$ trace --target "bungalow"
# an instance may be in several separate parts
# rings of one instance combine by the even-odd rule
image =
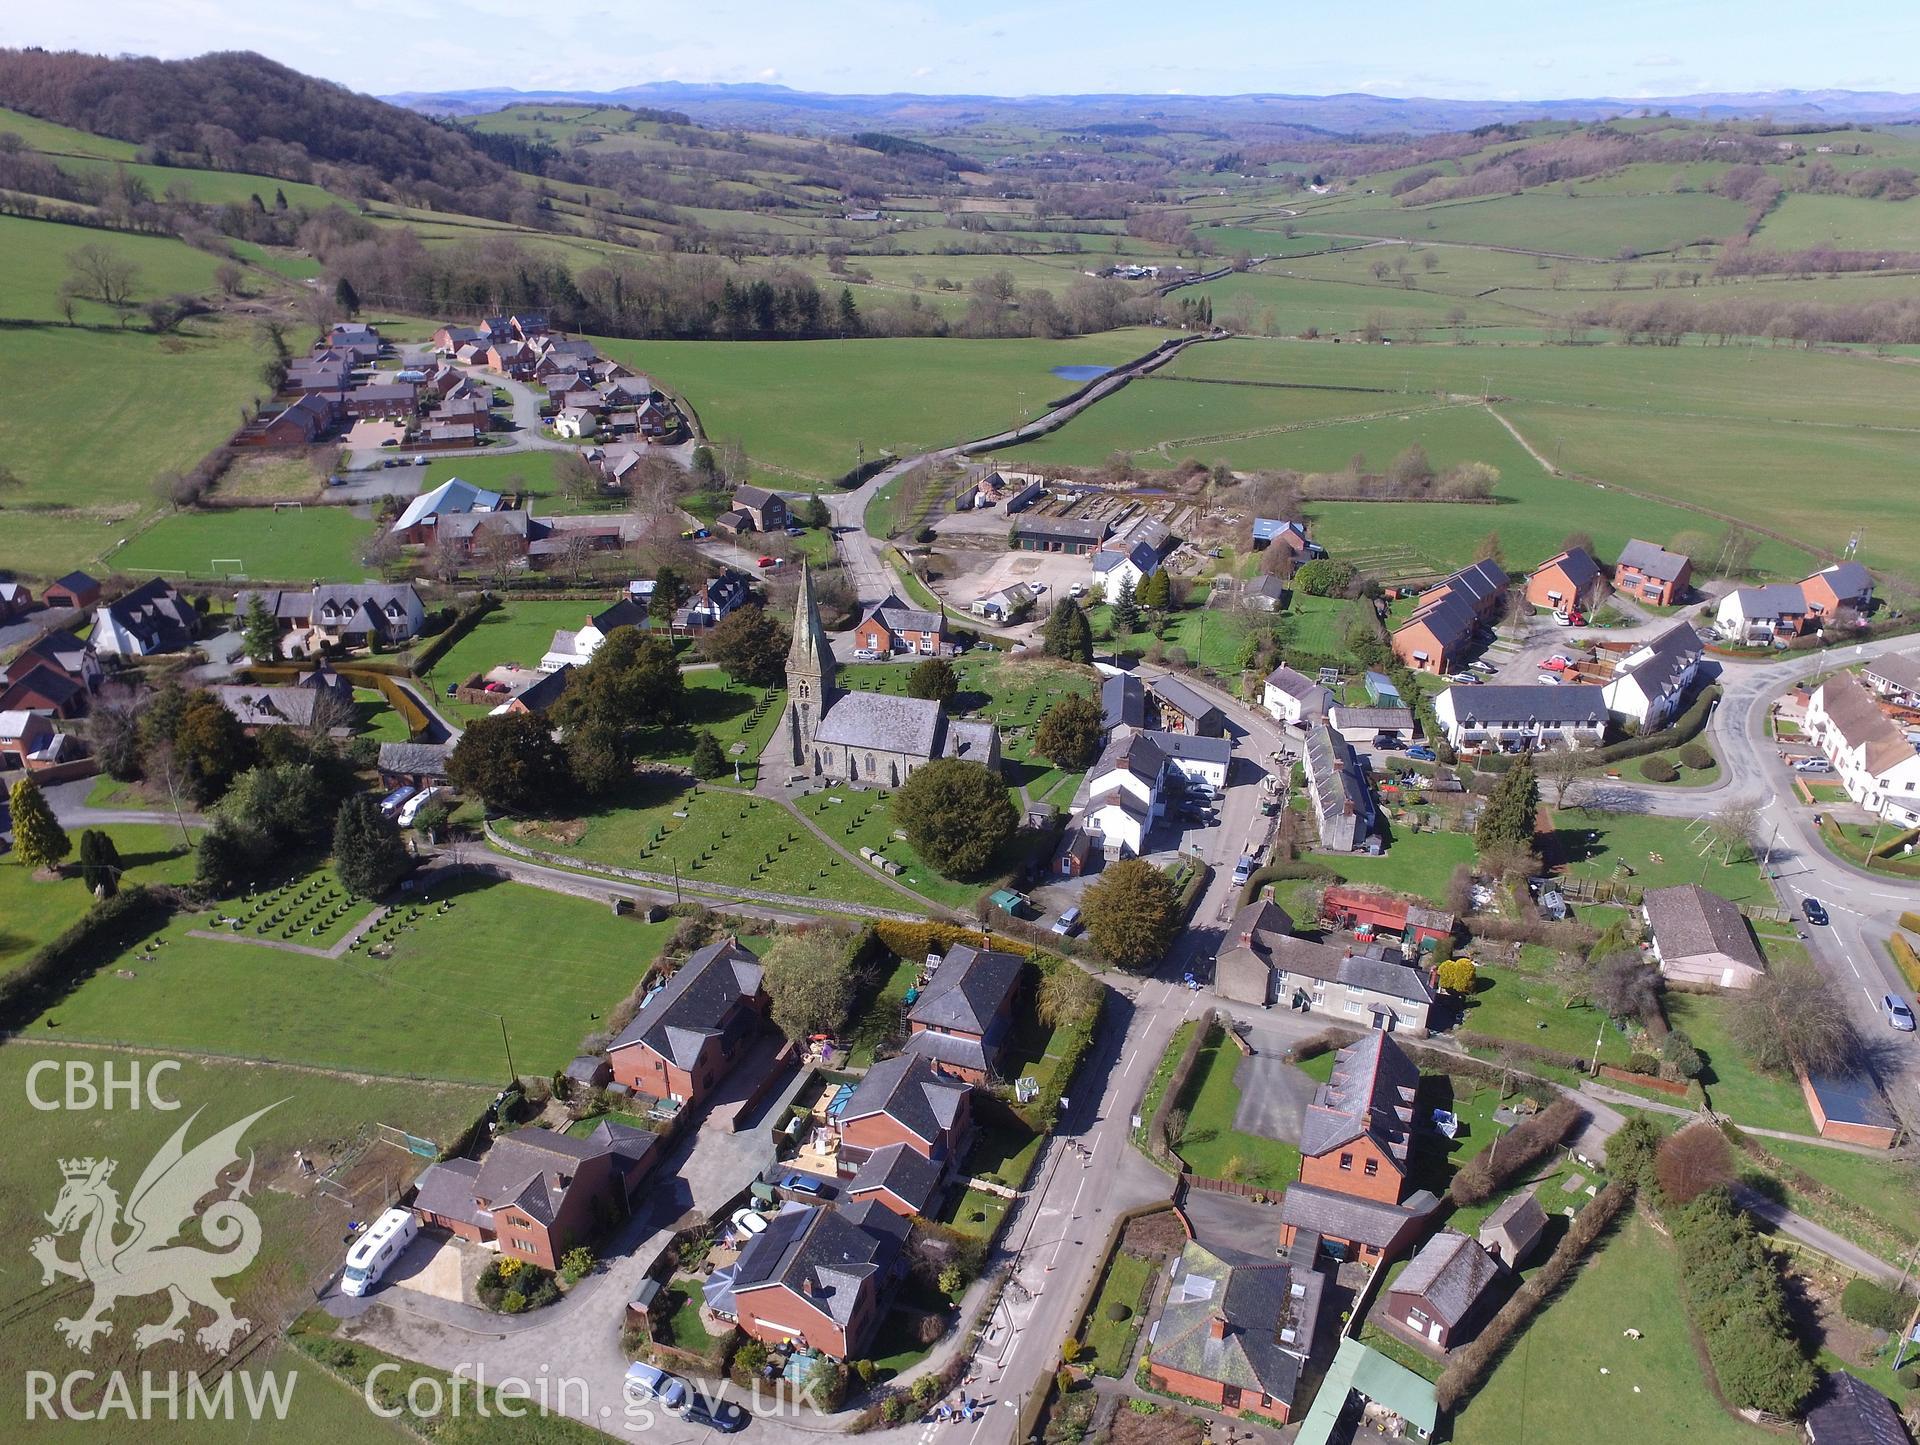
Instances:
[[[1726,899],[1693,883],[1645,891],[1641,912],[1648,927],[1653,957],[1665,977],[1685,982],[1711,984],[1730,989],[1748,988],[1765,970],[1765,961],[1740,910]]]
[[[405,786],[421,787],[442,785],[448,781],[448,761],[452,748],[446,743],[382,742],[377,757],[377,766],[382,785],[390,789]]]
[[[838,1171],[841,1178],[854,1178],[871,1157],[892,1144],[902,1144],[939,1166],[944,1174],[956,1170],[972,1137],[971,1086],[941,1071],[925,1054],[910,1051],[872,1065],[850,1097],[836,1122]]]
[[[855,643],[858,648],[886,654],[902,652],[925,656],[946,656],[958,649],[945,631],[944,613],[910,607],[894,594],[890,593],[855,627]]]
[[[1892,719],[1858,678],[1844,671],[1829,678],[1815,690],[1807,706],[1806,731],[1832,764],[1850,799],[1881,817],[1906,827],[1920,824],[1920,756],[1902,726]]]
[[[1539,565],[1525,583],[1525,599],[1533,606],[1559,612],[1586,611],[1592,606],[1606,586],[1606,579],[1595,559],[1583,548],[1571,548],[1562,551]]]
[[[1510,1195],[1479,1224],[1478,1243],[1490,1256],[1511,1268],[1519,1268],[1540,1242],[1549,1221],[1533,1190],[1523,1190]]]
[[[1411,710],[1403,706],[1382,706],[1356,707],[1335,704],[1327,713],[1327,725],[1349,743],[1367,743],[1379,739],[1388,739],[1403,745],[1411,742],[1414,734],[1414,717]]]
[[[199,631],[200,615],[170,583],[157,576],[95,612],[90,642],[99,655],[142,656],[181,650],[190,644]]]
[[[456,478],[452,478],[438,486],[413,498],[390,529],[390,534],[403,543],[421,543],[430,540],[441,518],[480,512],[489,514],[501,508],[501,494],[480,488]]]
[[[64,575],[43,589],[42,599],[47,608],[64,607],[74,609],[85,609],[93,606],[98,602],[101,592],[101,583],[84,572],[76,571]]]
[[[665,983],[648,995],[639,1012],[608,1046],[614,1081],[638,1093],[683,1105],[696,1105],[713,1090],[750,1046],[764,1017],[767,1003],[760,960],[730,936],[693,953]]]
[[[486,420],[469,418],[443,419],[437,417],[429,420],[419,433],[418,444],[424,447],[442,449],[479,446],[490,425]]]
[[[1860,676],[1878,696],[1892,700],[1896,705],[1908,708],[1920,707],[1920,651],[1885,655],[1866,664]]]
[[[1614,570],[1613,585],[1616,590],[1640,601],[1659,606],[1671,606],[1685,599],[1689,588],[1691,563],[1688,557],[1665,550],[1650,542],[1633,539],[1623,548]]]
[[[765,1344],[795,1345],[842,1361],[864,1355],[884,1314],[893,1283],[901,1276],[908,1221],[880,1202],[868,1200],[828,1208],[789,1202],[764,1230],[750,1239],[738,1260],[723,1273],[716,1270],[705,1288],[709,1308],[725,1305],[744,1333]]]
[[[215,686],[209,690],[237,720],[247,736],[256,736],[266,729],[287,726],[308,728],[314,725],[322,694],[319,690],[295,686],[274,686],[247,684]]]
[[[1146,543],[1137,543],[1123,551],[1103,547],[1094,553],[1092,565],[1092,587],[1110,604],[1117,604],[1129,592],[1137,593],[1142,583],[1160,568],[1159,556]]]
[[[584,1138],[535,1127],[517,1130],[497,1138],[482,1160],[452,1159],[433,1164],[417,1180],[412,1210],[422,1224],[440,1228],[473,1243],[492,1244],[503,1254],[555,1271],[567,1251],[589,1240],[613,1216],[628,1213],[662,1136],[602,1119]]]
[[[1500,566],[1489,558],[1457,572],[1418,595],[1416,610],[1390,637],[1394,655],[1412,670],[1444,674],[1458,670],[1481,627],[1490,625],[1503,604],[1509,579]]]
[[[1503,1273],[1500,1264],[1473,1239],[1452,1230],[1443,1230],[1425,1243],[1386,1291],[1382,1318],[1422,1348],[1442,1355],[1469,1340],[1490,1314],[1500,1295],[1496,1287]]]
[[[733,498],[733,509],[745,512],[751,521],[751,529],[764,533],[783,533],[791,524],[791,516],[787,500],[777,491],[752,485],[737,486]]]
[[[1197,1242],[1189,1240],[1170,1268],[1168,1290],[1151,1337],[1146,1369],[1159,1389],[1200,1401],[1236,1418],[1245,1410],[1284,1423],[1290,1416],[1314,1342],[1322,1304],[1324,1279],[1312,1261],[1266,1261],[1242,1255],[1231,1264]]]
[[[1216,737],[1223,733],[1225,718],[1221,708],[1201,694],[1196,688],[1176,677],[1167,674],[1150,683],[1149,717],[1155,719],[1150,725],[1170,733],[1185,733]]]
[[[1641,645],[1617,662],[1613,676],[1601,689],[1609,715],[1633,724],[1644,734],[1667,726],[1682,708],[1701,667],[1704,646],[1691,624],[1683,621],[1650,642]]]
[[[574,668],[572,664],[565,664],[551,671],[544,670],[539,678],[516,693],[509,702],[493,710],[498,712],[544,715],[565,693],[570,683]]]
[[[1019,550],[1053,552],[1081,555],[1094,553],[1107,536],[1109,525],[1105,520],[1089,518],[1073,518],[1039,515],[1023,515],[1011,530],[1012,545]]]
[[[1331,851],[1351,852],[1361,847],[1374,830],[1376,814],[1371,790],[1352,745],[1325,724],[1315,724],[1305,739],[1302,761],[1321,848]]]
[[[1005,623],[1014,620],[1033,608],[1037,596],[1028,584],[1018,583],[981,597],[972,603],[970,609],[974,614],[991,621]]]
[[[1495,684],[1470,686],[1451,685],[1438,693],[1434,703],[1435,717],[1449,745],[1462,752],[1498,751],[1519,752],[1551,748],[1576,749],[1603,744],[1609,717],[1606,688],[1596,685]]]
[[[1275,668],[1265,679],[1262,701],[1266,711],[1276,719],[1297,727],[1308,727],[1324,718],[1333,701],[1333,695],[1328,689],[1283,663]]]
[[[551,672],[564,667],[579,665],[589,661],[608,635],[619,627],[631,626],[646,629],[651,625],[647,608],[630,597],[623,597],[608,607],[588,617],[581,628],[571,631],[565,629],[555,630],[549,648],[538,664],[542,672]]]
[[[974,1084],[984,1082],[996,1072],[1012,1030],[1013,1003],[1026,967],[1021,955],[955,944],[935,968],[930,959],[931,976],[908,1011],[909,1051],[926,1057],[938,1071]]]

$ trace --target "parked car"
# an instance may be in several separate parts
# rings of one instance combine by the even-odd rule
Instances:
[[[416,455],[412,460],[412,465],[419,467],[424,467],[429,465],[429,458],[424,455]]]
[[[1465,685],[1474,685],[1480,683],[1480,677],[1471,671],[1463,671],[1450,675],[1448,680],[1454,684]]]
[[[684,1409],[689,1402],[689,1391],[684,1381],[653,1365],[637,1361],[629,1364],[625,1374],[624,1391],[629,1400],[640,1401],[657,1400],[674,1410]]]
[[[1048,590],[1047,584],[1041,583],[1035,583],[1030,585],[1030,589],[1035,596],[1044,595]]]
[[[730,1220],[737,1228],[750,1235],[756,1235],[764,1232],[769,1227],[765,1218],[750,1208],[741,1208],[733,1213]]]
[[[790,537],[800,537],[805,535],[805,528],[798,526],[789,526],[786,530],[786,534]]]
[[[1543,661],[1542,666],[1548,670],[1557,672],[1565,670],[1572,666],[1571,660],[1564,654],[1555,654],[1548,657]]]
[[[1401,742],[1397,735],[1390,733],[1378,733],[1373,740],[1373,746],[1379,750],[1395,750],[1402,746]]]
[[[459,689],[459,683],[456,681],[450,681],[447,685],[445,691],[445,695],[450,698],[456,697]]]
[[[681,1419],[692,1425],[709,1427],[726,1434],[739,1433],[749,1422],[749,1416],[741,1406],[730,1401],[716,1401],[695,1392],[681,1414]]]
[[[1563,611],[1556,611],[1553,615],[1553,620],[1557,626],[1566,627],[1572,625],[1572,620],[1569,614]]]
[[[1086,584],[1081,582],[1074,582],[1070,589],[1070,595],[1076,599],[1083,597],[1086,593]]]
[[[757,566],[761,568],[769,568],[775,565],[776,559],[769,555],[762,555],[757,560]]]
[[[1802,910],[1807,923],[1825,927],[1829,922],[1828,912],[1816,898],[1809,896],[1803,900]]]
[[[1806,757],[1794,760],[1793,766],[1796,770],[1808,773],[1824,774],[1833,772],[1832,764],[1826,759],[1821,757]]]
[[[1235,887],[1240,887],[1245,885],[1251,874],[1257,867],[1257,860],[1249,855],[1242,855],[1237,859],[1232,878],[1232,882]]]
[[[1915,1017],[1908,1003],[1902,998],[1896,995],[1888,994],[1883,999],[1883,1009],[1892,1028],[1904,1032],[1914,1032],[1916,1028]]]
[[[881,655],[879,650],[871,648],[860,648],[855,650],[854,656],[857,661],[878,661]]]
[[[1556,686],[1560,684],[1561,680],[1556,674],[1544,672],[1537,676],[1537,682],[1543,685]]]
[[[1497,666],[1484,660],[1476,660],[1468,664],[1469,669],[1473,672],[1488,676],[1497,674],[1498,670]]]
[[[1070,906],[1062,912],[1051,927],[1051,931],[1057,935],[1070,937],[1076,934],[1080,928],[1081,909],[1076,906]]]
[[[1437,762],[1437,757],[1434,750],[1424,745],[1415,745],[1407,749],[1406,754],[1410,760],[1429,762]]]

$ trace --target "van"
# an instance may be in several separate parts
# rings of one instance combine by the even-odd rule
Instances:
[[[688,1404],[689,1396],[686,1384],[678,1378],[650,1364],[636,1361],[627,1366],[624,1382],[624,1392],[629,1400],[640,1401],[658,1400],[672,1410],[681,1410]]]
[[[394,1208],[386,1211],[350,1247],[340,1286],[343,1293],[356,1298],[367,1294],[418,1233],[418,1220],[409,1210]]]
[[[412,827],[423,806],[442,790],[437,787],[430,787],[420,791],[402,805],[397,815],[397,823],[404,828]]]
[[[390,818],[394,816],[405,803],[413,796],[417,789],[410,785],[402,785],[387,795],[380,804],[380,810],[383,815]]]

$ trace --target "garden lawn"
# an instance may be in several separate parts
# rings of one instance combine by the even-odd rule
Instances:
[[[697,1281],[683,1276],[672,1279],[667,1302],[672,1308],[665,1324],[669,1341],[674,1347],[698,1354],[706,1352],[714,1343],[714,1338],[706,1328],[700,1317],[701,1284]]]
[[[412,735],[405,720],[387,701],[383,693],[373,689],[355,688],[354,701],[357,718],[356,735],[370,738],[378,742],[406,742]]]
[[[1010,1206],[1009,1201],[994,1193],[968,1185],[954,1197],[943,1212],[943,1220],[959,1232],[980,1239],[991,1239],[1000,1226]]]
[[[825,908],[840,900],[900,909],[913,901],[855,859],[834,852],[778,801],[743,796],[728,788],[681,784],[656,778],[638,780],[622,798],[570,824],[521,823],[513,831],[529,846],[575,858],[668,876],[678,875],[690,888],[722,892],[744,886],[799,896],[817,895]],[[586,826],[574,837],[579,822]]]
[[[1537,945],[1526,945],[1516,966],[1482,965],[1477,971],[1475,990],[1466,1003],[1462,1029],[1591,1059],[1598,1040],[1600,1061],[1624,1067],[1631,1052],[1626,1036],[1603,1012],[1583,1003],[1568,1007],[1562,990],[1550,979],[1551,951]]]
[[[1164,639],[1145,629],[1130,633],[1114,633],[1110,608],[1102,602],[1086,610],[1096,638],[1096,650],[1139,657],[1148,655],[1155,646],[1183,651],[1188,662],[1204,671],[1237,677],[1240,666],[1241,652],[1250,622],[1248,615],[1234,610],[1192,605],[1171,614]],[[1205,595],[1196,587],[1195,596]]]
[[[1729,865],[1722,865],[1723,850],[1692,841],[1688,820],[1648,815],[1593,813],[1566,808],[1556,813],[1553,845],[1567,862],[1569,875],[1600,881],[1629,882],[1642,890],[1694,882],[1735,902],[1767,906],[1773,904],[1755,857],[1739,858]],[[1632,870],[1630,878],[1617,870],[1622,863]]]
[[[1727,1415],[1710,1396],[1690,1340],[1671,1249],[1629,1210],[1622,1223],[1577,1272],[1569,1288],[1539,1314],[1453,1419],[1452,1438],[1481,1445],[1519,1445],[1530,1440],[1595,1440],[1597,1421],[1604,1421],[1603,1438],[1634,1441],[1638,1445],[1759,1445],[1776,1437]],[[1639,1340],[1623,1336],[1629,1327],[1641,1331]]]
[[[1027,1181],[1045,1136],[1010,1122],[1003,1125],[988,1125],[979,1130],[965,1163],[968,1176],[997,1179],[1010,1187],[1019,1187]]]
[[[68,834],[72,846],[63,875],[58,881],[40,882],[13,857],[0,858],[0,978],[21,965],[36,951],[83,917],[92,903],[79,872],[77,858],[82,827],[73,827]],[[99,828],[113,838],[124,868],[123,883],[184,884],[193,880],[195,857],[186,851],[180,828],[169,822],[148,824],[111,824]]]
[[[290,509],[254,508],[206,512],[176,512],[162,517],[107,558],[111,568],[132,574],[161,573],[190,580],[252,580],[308,583],[315,578],[355,580],[368,574],[358,555],[372,532],[372,524],[344,506]]]
[[[1715,1111],[1731,1116],[1739,1125],[1811,1134],[1814,1127],[1797,1082],[1793,1077],[1763,1074],[1750,1065],[1729,1038],[1727,1024],[1731,1001],[1723,996],[1668,993],[1665,1003],[1670,1025],[1686,1032],[1708,1065],[1700,1080]]]
[[[1753,1141],[1768,1153],[1805,1172],[1873,1218],[1878,1223],[1910,1243],[1920,1239],[1920,1173],[1911,1161],[1872,1157],[1812,1144],[1769,1138],[1757,1138]],[[1815,1202],[1801,1203],[1796,1199],[1792,1206],[1804,1212],[1818,1206]],[[1789,1192],[1799,1195],[1788,1180]]]
[[[1444,902],[1454,869],[1461,864],[1472,864],[1476,853],[1471,835],[1447,832],[1396,833],[1383,856],[1312,854],[1313,860],[1331,868],[1349,882],[1375,885],[1418,896],[1438,905]]]
[[[432,687],[437,707],[444,701],[450,709],[483,716],[488,710],[485,706],[460,704],[444,697],[446,686],[509,663],[532,669],[551,646],[555,630],[577,630],[591,615],[611,605],[615,599],[598,600],[584,597],[576,601],[511,601],[487,613],[440,657],[421,679]]]
[[[1197,1175],[1278,1189],[1297,1177],[1301,1156],[1296,1145],[1241,1132],[1233,1126],[1241,1093],[1235,1081],[1236,1072],[1246,1056],[1225,1036],[1200,1050],[1179,1106],[1188,1110],[1187,1126],[1174,1147]]]
[[[1077,1363],[1090,1366],[1099,1374],[1116,1377],[1124,1376],[1144,1320],[1148,1293],[1157,1271],[1154,1260],[1116,1248],[1095,1295],[1081,1340],[1084,1352]],[[1117,1304],[1126,1310],[1126,1318],[1119,1320],[1108,1319],[1108,1306]]]
[[[894,967],[865,1006],[851,1021],[848,1031],[849,1056],[846,1063],[853,1069],[865,1069],[873,1064],[875,1051],[882,1044],[904,1033],[903,1013],[907,991],[913,987],[919,971],[919,964],[915,959],[897,959]]]
[[[890,791],[874,788],[860,793],[842,784],[794,800],[801,814],[811,818],[829,838],[857,854],[861,847],[871,848],[904,868],[897,880],[936,904],[959,910],[969,909],[983,891],[980,883],[948,879],[929,866],[905,840],[896,838]]]
[[[335,960],[237,942],[193,939],[186,931],[202,919],[175,920],[163,933],[169,942],[153,964],[111,958],[49,1015],[61,1036],[315,1065],[320,1067],[497,1085],[508,1076],[501,1015],[516,1071],[544,1075],[575,1056],[584,1035],[604,1029],[607,1012],[639,983],[671,926],[614,918],[600,905],[505,883],[464,880],[436,890],[435,903],[450,897],[455,906],[443,915],[423,906],[420,920],[397,935],[388,958],[371,958],[369,945]]]

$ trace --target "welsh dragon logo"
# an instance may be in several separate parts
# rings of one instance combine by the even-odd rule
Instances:
[[[240,1201],[251,1185],[254,1163],[250,1151],[245,1171],[220,1198],[199,1209],[201,1199],[221,1186],[223,1173],[239,1159],[239,1140],[272,1104],[189,1149],[185,1137],[200,1112],[196,1110],[153,1157],[123,1204],[112,1183],[117,1160],[89,1158],[61,1159],[63,1184],[53,1210],[44,1216],[55,1232],[35,1239],[29,1251],[42,1265],[44,1286],[63,1276],[93,1284],[92,1306],[81,1317],[57,1319],[56,1328],[69,1346],[90,1354],[95,1337],[112,1334],[109,1314],[118,1300],[166,1292],[170,1308],[165,1320],[139,1327],[133,1338],[141,1350],[163,1342],[184,1342],[184,1327],[194,1304],[212,1312],[213,1320],[195,1331],[195,1342],[212,1354],[224,1353],[249,1326],[214,1283],[239,1273],[255,1259],[261,1241],[255,1211]],[[59,1236],[80,1234],[78,1259],[69,1261],[58,1254]],[[181,1242],[190,1225],[196,1227],[198,1242]]]

